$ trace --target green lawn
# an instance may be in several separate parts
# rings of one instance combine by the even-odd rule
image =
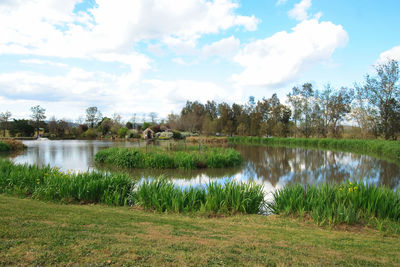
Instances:
[[[172,265],[176,266],[189,265],[223,265],[232,266],[255,265],[286,266],[290,265],[349,266],[361,265],[370,266],[400,266],[400,235],[384,233],[369,228],[341,226],[335,229],[317,227],[313,222],[306,222],[295,219],[255,215],[242,215],[223,218],[208,218],[201,215],[161,214],[123,207],[109,207],[101,205],[64,205],[0,195],[0,265],[119,265],[139,265],[143,266],[158,265]]]

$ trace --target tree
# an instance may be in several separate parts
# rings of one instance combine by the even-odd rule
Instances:
[[[93,106],[86,109],[86,122],[89,124],[90,128],[93,128],[95,124],[96,124],[100,121],[102,116],[100,111],[99,111],[97,107]]]
[[[374,78],[368,75],[367,74],[365,84],[360,88],[359,88],[363,98],[368,102],[371,108],[376,110],[378,114],[379,131],[382,133],[385,139],[390,139],[388,138],[396,139],[400,130],[398,120],[400,116],[399,114],[400,96],[400,84],[399,86],[400,75],[399,62],[392,60],[388,61],[388,62],[374,66],[377,74]]]
[[[156,121],[156,119],[158,115],[156,112],[151,112],[148,114],[151,120],[152,125],[154,125]]]
[[[3,113],[0,113],[0,121],[2,125],[3,131],[3,136],[6,137],[6,131],[8,127],[8,121],[12,115],[11,112],[7,111]]]
[[[32,119],[35,123],[36,127],[37,137],[39,137],[39,128],[40,122],[44,120],[46,118],[45,113],[45,109],[43,108],[39,105],[35,106],[30,108],[32,113],[31,117]]]
[[[35,129],[29,122],[28,120],[16,120],[14,119],[10,126],[10,135],[13,136],[19,135],[25,137],[29,137],[33,135],[34,135]]]

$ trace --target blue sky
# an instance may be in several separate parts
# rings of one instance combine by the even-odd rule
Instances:
[[[119,0],[112,1],[102,0],[24,0],[0,0],[0,112],[10,110],[15,118],[29,117],[31,105],[40,105],[45,108],[47,115],[76,121],[85,114],[85,108],[96,105],[106,117],[118,112],[127,121],[135,112],[138,119],[151,112],[158,112],[160,120],[172,112],[179,112],[187,100],[204,102],[210,100],[245,103],[250,95],[259,99],[278,93],[282,101],[293,86],[312,81],[316,89],[322,89],[325,84],[330,83],[337,88],[344,86],[351,87],[356,82],[361,83],[367,73],[373,74],[373,65],[383,62],[389,58],[400,61],[399,15],[400,1],[392,0],[335,1],[321,0]]]

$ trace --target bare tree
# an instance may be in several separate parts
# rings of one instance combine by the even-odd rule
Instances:
[[[157,116],[159,115],[155,112],[151,112],[150,111],[149,116],[151,118],[151,122],[154,126]]]
[[[3,135],[5,138],[6,134],[6,131],[8,127],[8,121],[12,115],[11,112],[7,111],[3,113],[0,113],[0,122],[2,123],[3,131]]]
[[[31,117],[34,122],[35,120],[37,135],[38,138],[39,136],[39,128],[40,122],[44,120],[46,118],[45,113],[45,109],[43,108],[39,105],[35,106],[30,108],[32,113]]]
[[[96,123],[97,124],[100,121],[102,116],[100,112],[97,107],[90,107],[86,109],[86,121],[89,125],[92,129]]]

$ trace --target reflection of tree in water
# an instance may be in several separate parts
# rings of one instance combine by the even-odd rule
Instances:
[[[241,153],[245,160],[245,166],[242,172],[244,176],[268,181],[274,186],[283,179],[290,183],[312,184],[322,182],[334,182],[339,183],[349,179],[363,179],[364,181],[387,185],[393,189],[399,185],[400,168],[394,164],[367,156],[341,152],[295,148],[268,147],[262,146],[236,146],[236,149]]]
[[[242,167],[230,168],[221,168],[199,169],[188,169],[190,170],[182,169],[129,169],[118,167],[113,166],[105,164],[101,164],[95,163],[96,169],[107,171],[113,171],[124,172],[130,174],[134,179],[161,177],[162,176],[166,178],[191,180],[191,179],[203,176],[210,178],[218,178],[231,177],[240,172]]]

